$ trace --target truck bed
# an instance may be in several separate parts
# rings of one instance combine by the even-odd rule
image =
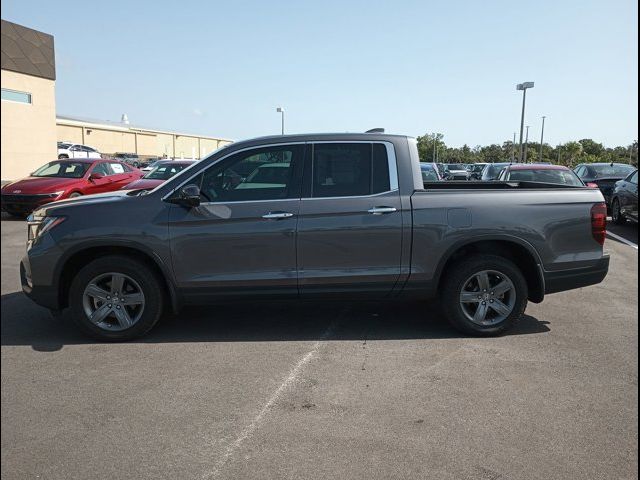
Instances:
[[[423,185],[425,191],[432,190],[494,190],[523,189],[582,189],[590,187],[562,185],[537,182],[502,182],[462,181],[442,181],[440,182],[425,182]]]

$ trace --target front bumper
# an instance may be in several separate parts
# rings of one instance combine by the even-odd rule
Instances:
[[[60,304],[58,296],[58,290],[52,286],[42,286],[40,285],[34,286],[27,257],[20,262],[20,278],[23,292],[33,301],[37,304],[51,310],[60,310]]]
[[[1,194],[1,210],[11,213],[21,213],[26,214],[31,212],[44,204],[52,202],[57,199],[48,194],[35,194],[31,195],[13,194]]]
[[[609,254],[604,254],[602,258],[591,267],[553,272],[544,271],[545,287],[545,294],[550,294],[589,286],[601,283],[608,274],[610,259]]]

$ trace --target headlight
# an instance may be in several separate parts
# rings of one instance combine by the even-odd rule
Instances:
[[[60,217],[50,216],[42,217],[31,215],[27,218],[28,234],[28,241],[33,241],[45,233],[66,220],[66,217]]]
[[[64,193],[64,191],[61,191],[57,192],[49,193],[48,196],[52,198],[56,198],[60,196]]]

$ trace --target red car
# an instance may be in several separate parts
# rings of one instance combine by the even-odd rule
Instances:
[[[162,160],[156,162],[151,170],[141,178],[121,188],[129,190],[140,189],[153,189],[178,173],[196,162],[195,160]]]
[[[143,175],[141,171],[119,161],[108,159],[62,159],[47,163],[35,171],[29,177],[7,184],[1,188],[1,209],[14,216],[23,217],[41,205],[55,201],[84,195],[102,193],[117,190],[138,179]]]

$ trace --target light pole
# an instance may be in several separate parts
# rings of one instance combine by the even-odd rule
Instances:
[[[526,163],[527,158],[527,154],[528,140],[529,130],[530,126],[527,125],[526,128],[526,135],[524,147],[524,154],[523,158],[522,163]]]
[[[276,111],[279,113],[281,113],[281,134],[284,135],[285,129],[285,109],[282,107],[277,107]]]
[[[517,90],[523,90],[523,97],[521,118],[520,135],[520,155],[519,159],[522,163],[523,157],[523,132],[525,111],[526,95],[526,89],[534,87],[534,82],[525,82],[516,86]]]
[[[513,135],[512,150],[511,159],[511,163],[514,163],[515,161],[515,148],[516,136],[516,132],[514,132]]]
[[[437,163],[437,152],[436,147],[437,149],[437,143],[438,133],[434,133],[434,137],[433,142],[434,142],[433,147],[433,163]]]
[[[539,154],[539,161],[542,162],[543,160],[542,156],[543,154],[543,146],[544,132],[544,128],[546,116],[542,116],[542,125],[541,136]]]

